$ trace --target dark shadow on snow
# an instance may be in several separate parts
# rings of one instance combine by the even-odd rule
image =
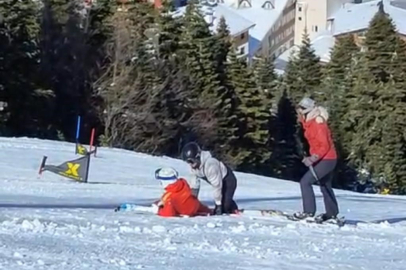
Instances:
[[[398,223],[401,222],[406,221],[406,217],[399,217],[401,218],[396,218],[384,219],[372,221],[371,223],[377,223],[388,222],[390,224]]]
[[[150,206],[152,202],[156,200],[156,198],[151,199],[131,200],[119,203],[86,203],[81,204],[79,203],[48,203],[14,203],[0,202],[0,208],[35,209],[85,209],[114,210],[119,204],[126,203],[130,203],[142,206]],[[289,196],[285,197],[278,197],[248,198],[237,199],[237,203],[241,203],[270,202],[293,200],[300,200],[301,196]],[[363,224],[377,224],[385,222],[392,224],[406,221],[406,217],[397,217],[395,218],[381,219],[372,221],[358,220],[346,220],[346,224],[352,225]],[[366,197],[347,195],[340,195],[336,197],[343,199],[363,202],[372,201],[381,201],[389,200],[400,201],[400,199],[392,198],[385,198],[385,200],[381,198]],[[213,206],[213,202],[207,200],[202,202],[209,206]],[[268,207],[269,208],[277,209],[277,207]],[[317,196],[317,198],[322,198],[322,196]],[[266,209],[267,207],[262,207]]]

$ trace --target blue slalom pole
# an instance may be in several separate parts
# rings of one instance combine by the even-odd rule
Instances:
[[[81,116],[78,116],[77,122],[76,137],[76,142],[77,142],[79,141],[80,127],[81,120]]]

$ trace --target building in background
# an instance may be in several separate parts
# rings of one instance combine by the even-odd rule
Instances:
[[[295,0],[223,0],[224,4],[234,9],[236,13],[237,13],[248,20],[252,21],[255,25],[250,32],[249,43],[250,50],[249,55],[250,58],[257,56],[272,56],[276,57],[292,46],[293,46],[294,31],[295,13]]]
[[[271,56],[276,57],[294,45],[295,4],[296,0],[201,0],[200,4],[204,6],[212,6],[213,10],[214,22],[222,16],[224,17],[239,51],[250,60],[255,56]],[[183,10],[188,1],[178,0],[174,0],[175,5],[179,10]],[[205,15],[209,20],[211,26],[210,16]]]
[[[226,5],[215,3],[217,2],[202,1],[199,6],[201,14],[204,16],[205,20],[208,24],[211,31],[216,32],[221,17],[225,17],[224,18],[227,24],[237,53],[239,57],[246,57],[248,58],[250,50],[250,42],[249,44],[250,31],[256,26],[253,22],[248,20],[242,16],[235,12],[235,10]],[[178,7],[173,16],[183,16],[186,10],[186,6]]]
[[[329,28],[329,20],[333,14],[334,14],[342,7],[347,3],[353,2],[353,0],[297,0],[296,5],[295,31],[294,44],[296,45],[300,45],[302,41],[303,35],[306,28],[309,35],[311,41],[322,32]]]
[[[325,28],[317,28],[317,32],[313,31],[315,27],[309,29],[309,33],[312,46],[319,57],[322,64],[330,62],[330,53],[338,37],[349,34],[353,34],[356,42],[358,46],[362,47],[364,38],[370,22],[381,6],[384,12],[388,14],[392,19],[398,33],[400,37],[406,41],[406,0],[386,0],[352,1],[343,3],[343,0],[335,0],[342,2],[337,10],[336,8],[324,9],[334,13],[325,18],[325,24],[321,18],[308,18],[308,23],[312,22],[314,26],[320,26],[315,22],[319,22]],[[295,46],[278,57],[274,63],[278,73],[283,73],[288,61],[290,55],[298,50],[302,37],[298,31],[304,31],[304,27],[301,23],[306,17],[304,16],[299,20],[300,15],[303,10],[299,11],[300,3],[313,0],[300,0],[297,4],[296,11],[296,18],[300,21],[296,21],[295,32]],[[315,0],[313,1],[317,2],[322,0]],[[324,10],[323,4],[321,8]],[[327,1],[323,0],[326,3]]]
[[[375,0],[359,4],[347,4],[332,16],[329,21],[330,24],[329,33],[336,38],[349,33],[354,34],[357,44],[361,46],[370,22],[380,8],[391,17],[399,35],[402,39],[406,40],[406,1]],[[405,3],[405,6],[402,6],[401,3]]]

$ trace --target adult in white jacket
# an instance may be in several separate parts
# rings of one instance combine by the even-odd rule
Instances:
[[[213,157],[208,151],[202,151],[196,143],[192,142],[185,145],[182,150],[182,159],[190,165],[193,178],[189,183],[197,198],[200,187],[201,178],[213,187],[215,207],[214,214],[219,215],[226,213],[235,213],[239,208],[233,199],[237,184],[237,180],[232,170],[222,162]]]

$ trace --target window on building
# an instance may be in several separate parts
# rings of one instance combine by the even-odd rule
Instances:
[[[272,41],[272,35],[269,35],[268,38],[268,44],[270,45]]]
[[[300,12],[302,11],[302,7],[300,5],[298,8],[299,13]]]
[[[298,20],[301,21],[302,21],[302,17],[298,17]]]
[[[241,47],[239,53],[242,55],[246,54],[245,53],[245,47]]]
[[[272,5],[271,1],[265,1],[265,2],[262,7],[262,8],[267,9],[274,9],[275,8],[273,4]]]
[[[241,41],[242,40],[245,39],[245,33],[242,33],[240,36]]]
[[[239,8],[246,8],[251,7],[251,0],[239,0],[238,5]]]
[[[327,21],[327,29],[328,31],[332,31],[333,27],[334,19],[331,19]]]
[[[318,26],[317,25],[314,27],[314,31],[317,32],[318,32]]]
[[[295,15],[294,11],[293,10],[289,12],[288,15],[289,21],[294,19]]]

